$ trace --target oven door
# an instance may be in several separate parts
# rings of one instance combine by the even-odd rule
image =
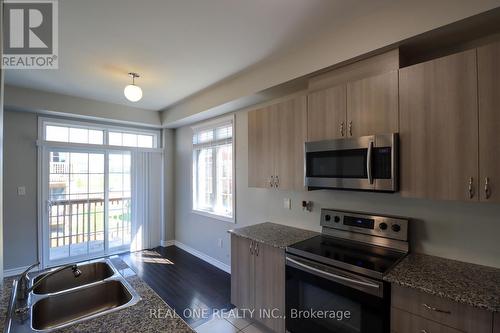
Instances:
[[[384,333],[389,332],[390,313],[389,292],[389,285],[379,281],[367,278],[296,256],[287,254],[286,263],[286,331],[293,333],[308,333],[313,332],[322,333]]]
[[[305,185],[310,189],[332,188],[380,191],[397,191],[398,134],[375,135],[362,137],[312,142],[305,143]]]

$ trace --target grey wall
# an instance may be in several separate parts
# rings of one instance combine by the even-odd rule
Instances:
[[[163,225],[162,236],[162,240],[166,241],[175,239],[175,216],[174,212],[175,208],[174,201],[175,203],[175,165],[174,161],[175,155],[175,130],[169,129],[163,129],[162,134],[164,151],[163,162],[164,169],[163,178],[164,190],[163,188],[164,201],[164,205],[163,207],[165,223]]]
[[[160,112],[93,100],[61,94],[7,85],[5,88],[5,105],[7,109],[29,111],[54,115],[59,116],[67,116],[97,121],[111,121],[118,122],[129,125],[156,127],[160,127]]]
[[[37,259],[37,150],[36,146],[37,134],[37,115],[33,113],[6,111],[4,119],[4,142],[3,147],[5,157],[3,167],[4,184],[3,188],[4,202],[4,268],[9,269],[22,267],[34,263]],[[26,186],[26,196],[17,196],[18,186]]]
[[[176,240],[229,265],[230,261],[230,240],[227,230],[234,228],[269,221],[319,231],[320,208],[333,208],[412,217],[411,234],[411,243],[413,251],[491,266],[500,267],[500,247],[498,243],[500,232],[500,205],[476,203],[436,201],[402,198],[397,194],[388,194],[340,191],[288,192],[263,189],[248,188],[247,177],[247,113],[241,110],[236,116],[236,224],[228,223],[191,213],[191,139],[192,132],[190,127],[183,127],[176,130],[176,175],[175,232]],[[314,208],[312,213],[304,212],[300,206],[301,200],[313,200]],[[292,198],[292,209],[288,210],[283,208],[283,198]],[[217,246],[218,239],[223,239],[223,249]]]

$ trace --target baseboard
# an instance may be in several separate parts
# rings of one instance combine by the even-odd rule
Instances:
[[[166,247],[170,246],[175,245],[175,241],[173,240],[161,240],[160,244],[162,247]]]
[[[29,266],[25,266],[16,268],[8,269],[4,269],[3,273],[4,277],[10,277],[18,275],[24,272]],[[40,268],[36,267],[33,267],[32,271],[36,271]]]
[[[175,246],[176,246],[189,253],[222,270],[230,274],[231,272],[231,267],[228,265],[220,261],[201,252],[182,243],[178,241],[173,241]]]

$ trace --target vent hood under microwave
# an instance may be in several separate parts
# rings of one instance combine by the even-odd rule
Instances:
[[[398,133],[365,136],[356,138],[346,138],[305,143],[305,185],[309,190],[322,189],[339,189],[373,191],[394,192],[398,191],[398,164],[399,154]]]

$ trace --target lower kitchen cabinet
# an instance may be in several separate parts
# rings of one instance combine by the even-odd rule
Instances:
[[[285,308],[285,254],[283,249],[273,247],[241,237],[235,235],[231,235],[231,303],[241,309],[255,309],[253,319],[258,321],[275,332],[285,332],[285,322],[284,318]]]
[[[412,289],[393,285],[391,293],[391,333],[421,332],[459,333],[459,332],[474,333],[489,333],[493,332],[493,313],[488,311],[479,309],[463,304],[425,293]]]

